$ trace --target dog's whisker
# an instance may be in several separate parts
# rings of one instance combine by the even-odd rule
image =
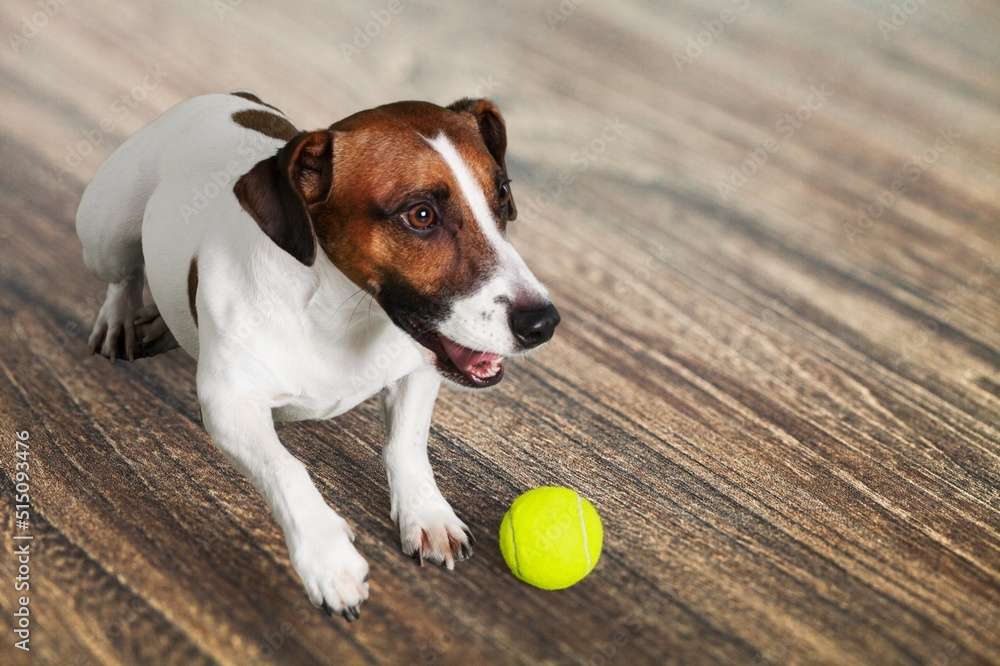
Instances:
[[[364,298],[359,300],[351,314],[345,326],[344,337],[345,342],[348,336],[353,318],[357,311],[357,310],[363,302]]]
[[[371,314],[372,306],[375,302],[374,295],[370,294],[371,298],[369,303],[368,314],[368,330],[370,334],[372,330],[372,325]]]
[[[367,293],[365,289],[359,289],[354,292],[342,303],[338,307],[334,312],[334,314],[338,313],[348,302],[360,293],[365,292]]]
[[[554,277],[544,281],[539,281],[546,290],[551,286],[565,281],[565,278]]]

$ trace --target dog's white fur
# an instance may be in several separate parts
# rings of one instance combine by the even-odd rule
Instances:
[[[350,526],[323,500],[304,466],[279,442],[272,420],[320,419],[341,414],[381,391],[388,435],[383,455],[390,489],[392,518],[398,523],[404,550],[452,566],[455,558],[449,539],[467,543],[467,529],[438,490],[426,451],[431,413],[441,382],[431,354],[395,325],[377,304],[362,302],[367,297],[320,251],[313,266],[306,266],[269,240],[236,199],[231,184],[258,162],[275,154],[285,143],[232,122],[234,111],[266,107],[235,95],[206,95],[181,103],[127,140],[101,167],[84,193],[76,223],[88,268],[110,286],[94,332],[106,334],[100,351],[113,356],[118,335],[130,335],[128,323],[141,311],[144,273],[163,322],[182,347],[197,360],[197,388],[206,430],[225,456],[261,493],[285,534],[292,562],[314,604],[350,617],[369,595],[368,565],[355,549]],[[494,278],[454,307],[440,331],[465,346],[507,354],[517,351],[504,315],[482,316],[524,291],[545,302],[548,294],[497,230],[483,193],[447,136],[426,137],[455,175],[470,206],[501,259]],[[188,301],[188,271],[193,257],[197,257],[196,323]]]

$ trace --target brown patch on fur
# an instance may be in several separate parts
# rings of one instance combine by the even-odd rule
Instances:
[[[259,109],[249,109],[233,113],[232,118],[236,123],[246,128],[283,141],[288,141],[298,134],[299,130],[287,119],[274,113]]]
[[[431,139],[444,132],[466,162],[491,205],[497,196],[496,178],[502,171],[481,136],[476,118],[470,113],[458,113],[429,103],[403,102],[362,112],[330,126],[335,134],[333,193],[328,203],[314,212],[315,229],[322,246],[333,262],[358,286],[377,293],[402,286],[413,292],[411,300],[439,302],[469,291],[485,280],[498,258],[477,222],[459,185],[444,159],[421,136]],[[433,202],[440,217],[438,225],[428,233],[414,233],[396,220],[396,214],[421,201]],[[390,295],[380,295],[376,296],[381,304]]]
[[[256,94],[248,91],[238,91],[230,93],[230,94],[256,103],[273,109],[279,113],[283,113],[278,108],[261,100]]]
[[[276,244],[306,266],[312,266],[316,256],[316,242],[311,208],[321,206],[329,200],[333,177],[333,134],[327,130],[298,134],[273,156],[261,161],[239,179],[234,187],[234,192],[243,209],[251,215],[265,234]]]
[[[191,259],[187,281],[187,292],[190,311],[196,327],[198,326],[198,317],[196,305],[196,297],[198,285],[197,255]]]

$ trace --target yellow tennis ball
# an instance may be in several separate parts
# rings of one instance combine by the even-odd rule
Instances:
[[[516,577],[534,586],[548,590],[562,589],[574,585],[590,573],[596,565],[602,550],[603,530],[600,516],[590,502],[571,489],[560,487],[540,487],[525,492],[514,501],[503,519],[499,533],[500,549],[507,564]]]

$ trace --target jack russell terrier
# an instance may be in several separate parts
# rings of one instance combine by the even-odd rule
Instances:
[[[509,242],[505,227],[517,216],[505,164],[506,128],[499,111],[488,99],[463,99],[446,108],[424,102],[400,102],[357,113],[322,130],[300,133],[284,114],[249,92],[200,96],[177,105],[123,143],[98,170],[83,194],[76,219],[87,269],[109,286],[88,344],[110,360],[151,356],[180,346],[197,360],[197,390],[205,429],[224,455],[260,492],[283,531],[293,565],[313,605],[352,621],[369,594],[368,565],[352,544],[354,536],[347,522],[324,501],[305,468],[278,440],[274,420],[330,419],[380,392],[388,434],[383,456],[391,498],[391,516],[398,526],[404,553],[449,567],[471,555],[474,539],[437,488],[426,450],[432,410],[442,379],[467,388],[491,387],[502,381],[504,356],[520,354],[549,341],[560,318],[547,293]],[[144,279],[148,281],[154,304],[143,307]],[[375,302],[355,314],[367,295]]]

